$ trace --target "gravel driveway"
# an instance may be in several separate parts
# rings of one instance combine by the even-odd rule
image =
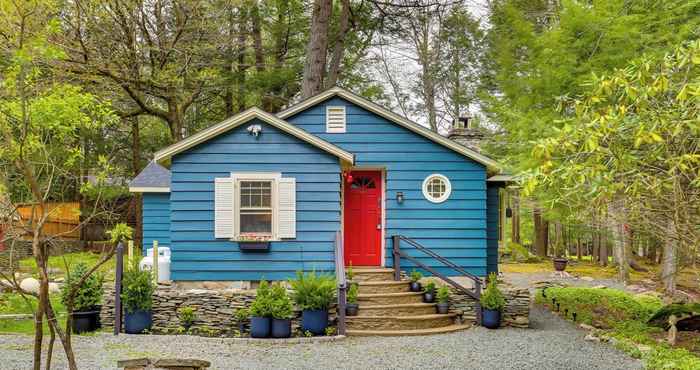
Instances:
[[[155,336],[121,335],[117,337],[107,334],[77,337],[74,341],[80,369],[113,369],[117,359],[145,357],[188,357],[211,360],[213,369],[306,369],[310,368],[377,369],[581,369],[642,369],[642,364],[605,344],[583,341],[585,332],[542,309],[535,307],[531,312],[531,329],[503,329],[492,331],[481,327],[451,334],[419,337],[367,338],[351,338],[333,343],[272,345],[235,342],[228,340],[183,336]],[[30,367],[31,355],[31,337],[0,334],[0,369],[26,369]],[[55,357],[57,361],[55,368],[65,368],[62,353],[58,347]]]

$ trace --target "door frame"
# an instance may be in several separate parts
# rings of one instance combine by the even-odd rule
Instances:
[[[381,233],[380,238],[381,258],[379,267],[386,267],[386,239],[385,241],[386,233],[386,190],[387,184],[386,167],[382,166],[352,166],[354,167],[343,168],[342,172],[367,171],[375,171],[380,172],[380,177],[382,185],[382,190],[380,194],[381,200]],[[345,196],[346,182],[341,173],[341,212],[340,216],[341,220],[341,237],[343,241],[343,248],[345,248]]]

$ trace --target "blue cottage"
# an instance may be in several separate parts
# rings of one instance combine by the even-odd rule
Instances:
[[[427,274],[435,272],[449,276],[456,275],[440,258],[478,277],[497,270],[497,252],[502,216],[499,190],[509,178],[499,174],[497,163],[474,150],[425,128],[346,90],[333,88],[275,115],[252,108],[157,152],[153,161],[130,184],[131,192],[143,193],[143,243],[146,248],[156,241],[171,249],[171,278],[176,281],[237,281],[280,280],[290,278],[299,270],[334,271],[337,255],[344,255],[344,265],[380,268],[393,266],[395,242],[406,257],[401,258],[401,267],[405,270],[417,265]],[[432,254],[419,249],[415,245],[426,247]],[[336,245],[342,245],[341,253],[336,253]]]

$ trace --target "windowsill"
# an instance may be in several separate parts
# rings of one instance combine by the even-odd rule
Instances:
[[[242,237],[236,238],[232,238],[231,241],[236,242],[243,243],[250,242],[248,243],[269,242],[275,241],[279,240],[272,237],[273,236],[265,235],[261,235],[257,236],[251,235],[253,236],[248,236],[241,238]]]

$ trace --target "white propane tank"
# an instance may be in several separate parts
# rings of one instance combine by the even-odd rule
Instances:
[[[170,276],[171,252],[170,248],[166,247],[162,247],[158,246],[158,282],[162,282],[170,280]],[[153,248],[148,248],[145,256],[140,262],[138,267],[142,270],[152,270],[153,264]]]

